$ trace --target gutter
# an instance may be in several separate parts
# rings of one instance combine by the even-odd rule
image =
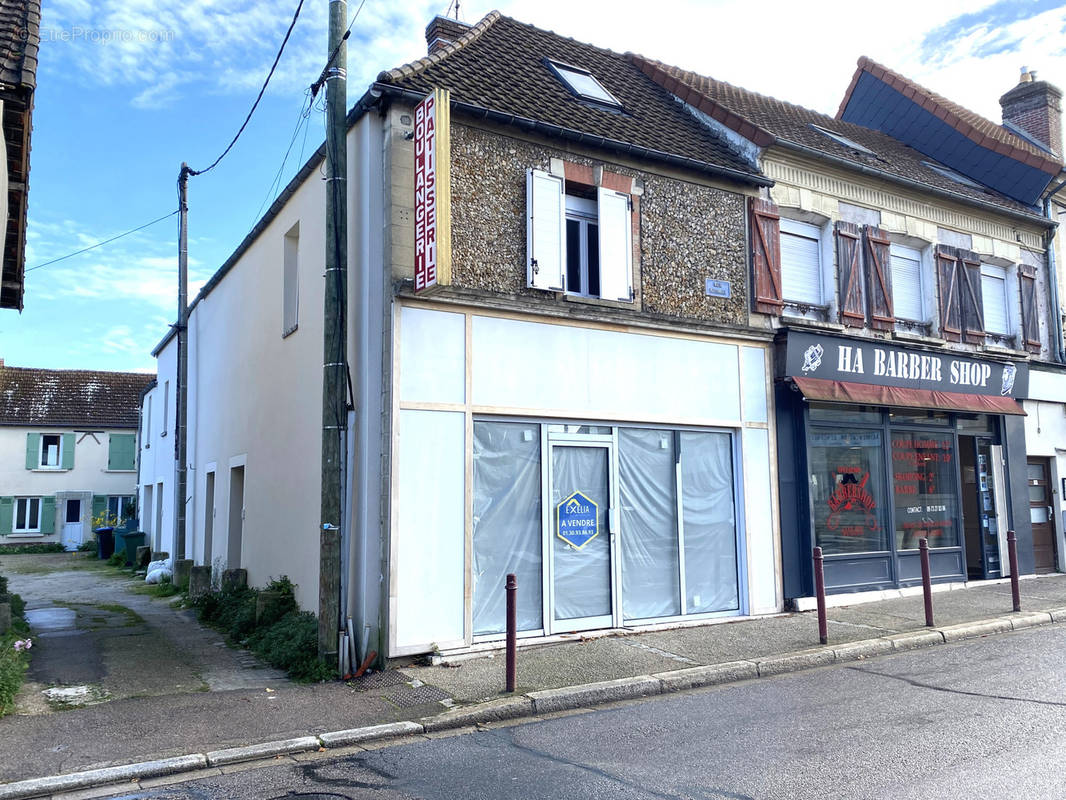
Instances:
[[[850,171],[856,171],[904,186],[971,206],[975,206],[987,211],[1031,224],[1042,225],[1053,229],[1057,227],[1057,223],[1050,221],[1045,222],[1045,216],[1036,213],[1032,215],[1006,208],[997,204],[964,195],[907,178],[889,173],[783,139],[778,139],[775,145],[822,161],[827,161]]]
[[[585,145],[641,160],[651,160],[718,177],[722,177],[754,186],[767,187],[774,185],[773,181],[765,177],[715,165],[710,163],[603,137],[513,114],[497,111],[470,103],[454,100],[451,104],[453,109],[474,117],[543,134],[547,136]],[[416,91],[404,89],[385,83],[374,83],[370,91],[416,104],[424,98],[424,94]]]

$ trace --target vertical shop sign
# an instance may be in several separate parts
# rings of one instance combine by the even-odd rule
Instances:
[[[450,99],[447,90],[435,89],[418,104],[415,111],[414,150],[414,195],[415,229],[414,234],[415,252],[414,256],[415,290],[422,291],[451,283],[450,209]]]

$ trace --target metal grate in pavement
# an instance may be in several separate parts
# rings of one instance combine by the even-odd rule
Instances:
[[[366,691],[406,684],[412,679],[400,670],[385,670],[364,675],[359,678],[349,680],[348,685],[357,691]]]

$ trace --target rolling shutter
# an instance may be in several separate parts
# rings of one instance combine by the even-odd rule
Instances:
[[[866,226],[864,230],[864,260],[866,283],[868,290],[869,311],[872,328],[883,330],[892,330],[895,320],[892,277],[890,266],[890,243],[885,233],[875,226]]]
[[[0,497],[0,535],[6,535],[13,532],[14,502],[14,498],[9,496]]]
[[[781,270],[781,285],[784,300],[802,306],[823,307],[823,278],[821,266],[821,249],[820,230],[817,226],[785,219],[780,222]]]
[[[918,251],[896,245],[892,245],[890,251],[893,304],[894,313],[897,318],[911,321],[922,322],[926,321],[923,298],[921,255]]]
[[[940,319],[940,330],[943,338],[952,341],[961,341],[962,325],[958,286],[959,281],[958,274],[959,265],[954,248],[942,245],[937,247],[936,258]]]
[[[964,338],[967,343],[980,344],[985,341],[985,329],[981,274],[981,264],[979,258],[975,253],[964,251],[959,253],[958,278]]]
[[[780,220],[776,205],[770,201],[752,197],[750,205],[750,228],[752,248],[753,294],[753,308],[754,312],[780,315],[783,305],[782,279],[781,272],[781,249]]]
[[[600,298],[630,302],[632,298],[632,217],[630,195],[600,187],[597,191],[599,231]]]
[[[74,465],[75,449],[76,444],[75,439],[75,434],[71,433],[66,433],[62,435],[62,460],[61,464],[62,468],[68,470],[73,469]]]
[[[982,265],[982,301],[984,305],[985,317],[985,331],[989,333],[1006,336],[1011,333],[1010,315],[1008,311],[1006,286],[1007,282],[1005,268],[991,265]]]
[[[109,440],[108,470],[133,470],[135,466],[135,434],[110,434]]]
[[[527,283],[529,287],[550,291],[564,291],[563,279],[565,267],[565,219],[564,184],[562,179],[543,171],[527,170]]]
[[[861,264],[860,234],[858,226],[852,223],[838,221],[835,226],[840,304],[840,320],[843,324],[853,327],[864,327],[866,317]]]
[[[56,504],[55,497],[45,497],[41,499],[40,518],[40,533],[45,535],[55,533]]]
[[[1040,340],[1038,310],[1036,290],[1035,269],[1027,265],[1020,265],[1018,269],[1019,286],[1021,297],[1022,323],[1022,333],[1021,337],[1024,341],[1025,349],[1032,353],[1040,353]]]
[[[41,433],[29,432],[27,436],[26,457],[25,462],[27,470],[35,469],[39,467]]]

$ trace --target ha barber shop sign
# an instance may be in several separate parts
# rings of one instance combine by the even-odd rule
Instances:
[[[450,201],[450,98],[447,90],[435,89],[417,105],[414,116],[414,240],[415,248],[414,281],[416,291],[423,291],[451,283]]]
[[[787,338],[786,357],[786,374],[791,377],[804,377],[893,387],[1020,398],[1026,398],[1028,390],[1028,365],[1025,361],[1007,362],[967,357],[952,351],[935,352],[904,347],[879,340],[837,337],[790,331]]]
[[[581,492],[575,492],[557,505],[557,536],[576,549],[580,550],[599,534],[598,505]]]

